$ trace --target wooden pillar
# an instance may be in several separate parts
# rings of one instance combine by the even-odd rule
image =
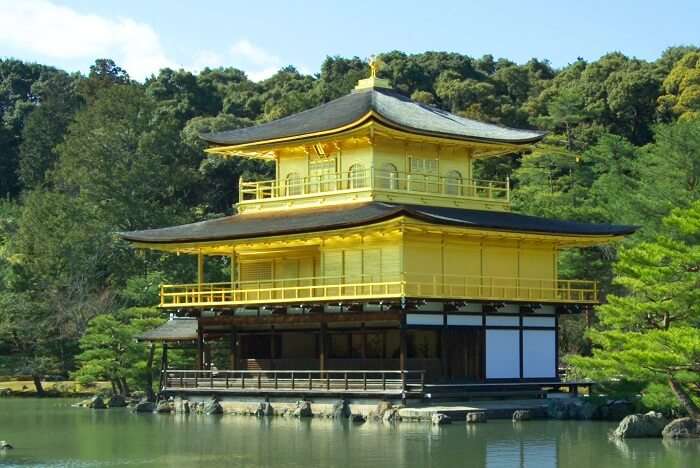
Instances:
[[[211,344],[208,342],[204,344],[204,357],[205,355],[204,361],[206,369],[210,371],[212,363],[211,350]]]
[[[153,387],[152,368],[156,344],[151,342],[147,361],[146,386],[145,390],[148,401],[155,401],[155,396],[153,391]],[[161,366],[160,378],[159,382],[162,384],[163,372],[164,370]],[[160,387],[162,388],[161,384]]]
[[[198,326],[197,337],[197,370],[203,370],[204,366],[203,354],[204,354],[203,332],[200,325]]]
[[[276,336],[274,326],[275,325],[271,326],[270,343],[270,361],[271,369],[275,369],[276,345],[275,340]]]
[[[237,335],[236,328],[232,327],[230,335],[230,355],[229,353],[230,361],[229,366],[231,370],[237,370],[237,360],[238,356],[237,349]]]
[[[449,339],[446,327],[443,327],[440,332],[440,347],[441,367],[443,379],[444,378],[448,377],[448,365]]]
[[[400,348],[399,365],[401,373],[402,390],[405,390],[405,376],[407,352],[406,347],[406,331],[404,322],[405,318],[402,318],[402,322],[399,330]]]
[[[237,268],[235,252],[230,256],[230,276],[231,288],[235,290],[236,274]]]
[[[320,371],[323,373],[326,369],[326,343],[326,323],[323,321],[320,325],[319,340],[319,357]],[[323,377],[323,374],[320,376]]]
[[[361,325],[362,337],[362,346],[361,355],[363,360],[367,360],[367,333],[365,328],[365,324],[364,321]]]
[[[198,253],[197,260],[197,282],[200,287],[204,282],[205,271],[205,267],[204,256],[201,251]]]
[[[168,365],[168,345],[165,341],[162,346],[162,358],[161,367],[163,371],[167,371]]]

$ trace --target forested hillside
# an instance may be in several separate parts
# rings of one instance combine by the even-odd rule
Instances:
[[[327,57],[318,75],[303,75],[290,65],[264,81],[254,82],[236,68],[205,69],[198,74],[167,69],[139,84],[111,60],[97,60],[87,76],[12,59],[0,60],[0,350],[0,374],[40,375],[73,373],[82,380],[109,379],[119,388],[142,381],[144,351],[130,337],[163,318],[152,307],[159,282],[189,282],[196,266],[187,258],[134,251],[117,237],[117,232],[183,223],[232,213],[239,177],[268,178],[273,169],[262,162],[204,157],[198,133],[249,126],[273,120],[342,96],[369,73],[367,63],[359,58]],[[383,54],[381,75],[391,81],[395,89],[417,101],[473,118],[515,127],[547,129],[550,133],[542,146],[531,154],[507,156],[478,166],[480,178],[495,179],[511,176],[515,211],[581,221],[639,224],[643,228],[630,239],[618,270],[627,280],[613,282],[613,269],[620,245],[569,252],[560,259],[562,276],[597,279],[615,302],[630,296],[653,302],[661,315],[679,293],[639,291],[640,282],[662,277],[658,271],[644,272],[639,267],[669,266],[663,281],[675,281],[674,271],[687,274],[682,305],[687,313],[676,323],[697,328],[700,312],[692,290],[697,289],[698,200],[700,192],[700,49],[693,47],[668,48],[656,61],[644,61],[613,52],[593,62],[579,60],[559,70],[537,58],[523,64],[488,56],[473,58],[455,53],[431,52],[411,55],[396,51]],[[637,302],[639,323],[599,322],[594,316],[566,319],[562,337],[564,353],[590,353],[590,342],[583,339],[584,326],[641,332],[649,328],[649,307]],[[659,236],[687,250],[658,252],[653,259],[634,257],[639,245],[663,247]],[[697,395],[700,364],[679,378],[686,390]],[[639,375],[639,381],[666,381],[662,378]],[[610,372],[624,372],[616,363],[608,363]],[[669,330],[671,320],[653,329]],[[609,318],[611,304],[600,313]],[[599,335],[593,341],[606,347]]]

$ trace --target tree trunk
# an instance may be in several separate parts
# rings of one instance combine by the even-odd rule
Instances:
[[[146,397],[148,401],[155,401],[155,396],[153,390],[153,380],[152,367],[155,349],[155,344],[152,343],[150,347],[149,353],[147,361],[146,378],[146,384],[145,389]]]
[[[672,378],[669,378],[669,384],[673,393],[686,410],[688,412],[689,416],[695,419],[700,419],[700,409],[698,407],[679,382]]]
[[[116,384],[117,389],[117,393],[120,395],[125,395],[125,393],[124,388],[123,388],[121,379],[117,377],[117,378],[114,379],[113,384]]]
[[[123,391],[123,396],[129,396],[130,392],[129,386],[128,385],[126,379],[122,377],[121,379],[120,377],[121,384]]]
[[[33,375],[33,382],[35,386],[37,396],[39,397],[43,397],[45,396],[45,392],[43,388],[40,376],[37,375]]]
[[[111,385],[113,394],[118,394],[119,392],[117,388],[117,386],[114,380],[110,380]]]

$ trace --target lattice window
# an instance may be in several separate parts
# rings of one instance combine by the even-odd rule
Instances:
[[[244,262],[240,264],[241,276],[241,281],[270,281],[273,277],[273,266],[272,261],[261,261],[259,262]]]

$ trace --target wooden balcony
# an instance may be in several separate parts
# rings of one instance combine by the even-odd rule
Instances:
[[[368,197],[372,199],[408,203],[480,208],[503,210],[510,209],[510,194],[509,181],[496,181],[468,179],[416,173],[392,172],[372,168],[346,173],[333,173],[309,177],[298,177],[282,181],[274,180],[248,182],[241,180],[239,184],[239,210],[243,212],[250,209],[261,209],[292,205],[303,206],[310,203],[338,203],[361,199]]]
[[[596,281],[539,279],[473,276],[406,274],[390,278],[352,277],[316,277],[255,281],[170,285],[162,285],[160,292],[160,307],[169,308],[203,307],[316,303],[343,301],[367,301],[405,298],[447,300],[474,300],[528,302],[594,304],[598,302],[598,289]]]

